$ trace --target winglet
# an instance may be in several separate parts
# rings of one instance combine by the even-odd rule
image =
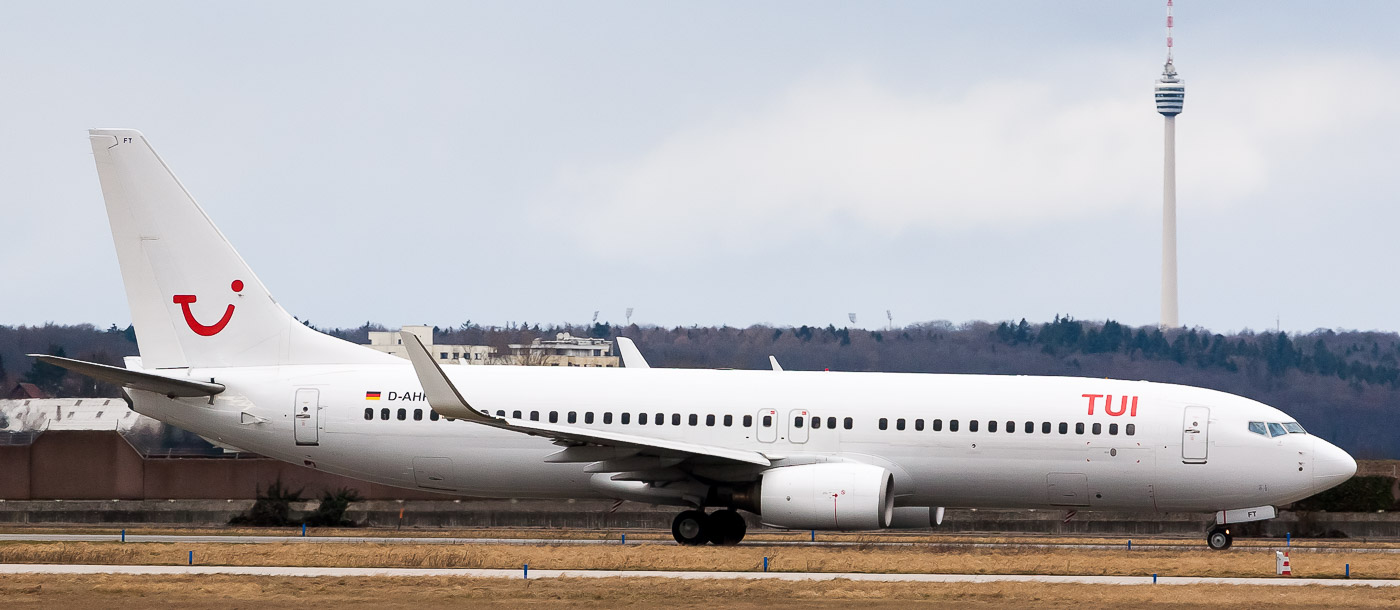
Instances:
[[[771,367],[773,371],[783,371],[783,369],[777,361],[775,356],[770,355],[769,359],[770,361]]]
[[[409,332],[399,332],[403,344],[407,350],[409,358],[426,395],[431,408],[439,414],[449,418],[472,420],[483,423],[499,424],[504,423],[470,406],[423,345],[417,336]]]
[[[631,339],[624,337],[617,337],[619,351],[623,364],[624,368],[651,368]]]

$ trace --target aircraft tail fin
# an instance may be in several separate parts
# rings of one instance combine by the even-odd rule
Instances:
[[[93,129],[89,135],[143,363],[147,369],[325,363],[330,364],[397,362],[397,358],[313,331],[286,313],[139,132],[128,129]]]
[[[632,340],[626,337],[617,337],[617,343],[624,368],[651,368]]]

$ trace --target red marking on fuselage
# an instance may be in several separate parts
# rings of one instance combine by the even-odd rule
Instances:
[[[229,304],[220,320],[212,325],[205,325],[198,322],[191,311],[190,304],[195,303],[197,299],[196,295],[173,295],[173,303],[182,305],[182,310],[186,323],[192,331],[201,336],[213,336],[222,331],[230,321],[235,309],[235,305]],[[241,292],[244,286],[242,280],[234,280],[231,285],[231,289],[236,293]]]

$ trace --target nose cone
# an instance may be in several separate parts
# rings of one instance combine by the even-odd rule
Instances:
[[[1343,483],[1355,474],[1357,467],[1355,460],[1346,452],[1324,440],[1315,438],[1313,471],[1314,475],[1314,493],[1320,492]]]

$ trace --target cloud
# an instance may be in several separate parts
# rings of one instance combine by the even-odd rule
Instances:
[[[809,231],[854,225],[876,235],[895,236],[910,228],[950,231],[989,227],[1027,228],[1050,219],[1071,219],[1130,208],[1155,211],[1161,178],[1161,118],[1150,110],[1150,87],[1138,70],[1119,78],[1114,64],[1104,80],[1130,86],[1087,91],[1055,86],[1053,79],[991,80],[951,94],[906,93],[855,72],[807,80],[746,113],[727,114],[672,133],[635,158],[577,166],[564,171],[552,186],[546,213],[589,232],[608,232],[659,255],[682,253],[697,248],[734,248],[746,243],[784,243]],[[1184,122],[1190,119],[1192,139],[1179,145],[1192,156],[1181,186],[1205,193],[1218,206],[1261,191],[1283,155],[1300,153],[1302,145],[1342,130],[1365,130],[1383,115],[1398,86],[1393,67],[1348,57],[1283,66],[1228,67],[1228,73],[1249,76],[1214,80],[1205,96],[1189,90]]]

